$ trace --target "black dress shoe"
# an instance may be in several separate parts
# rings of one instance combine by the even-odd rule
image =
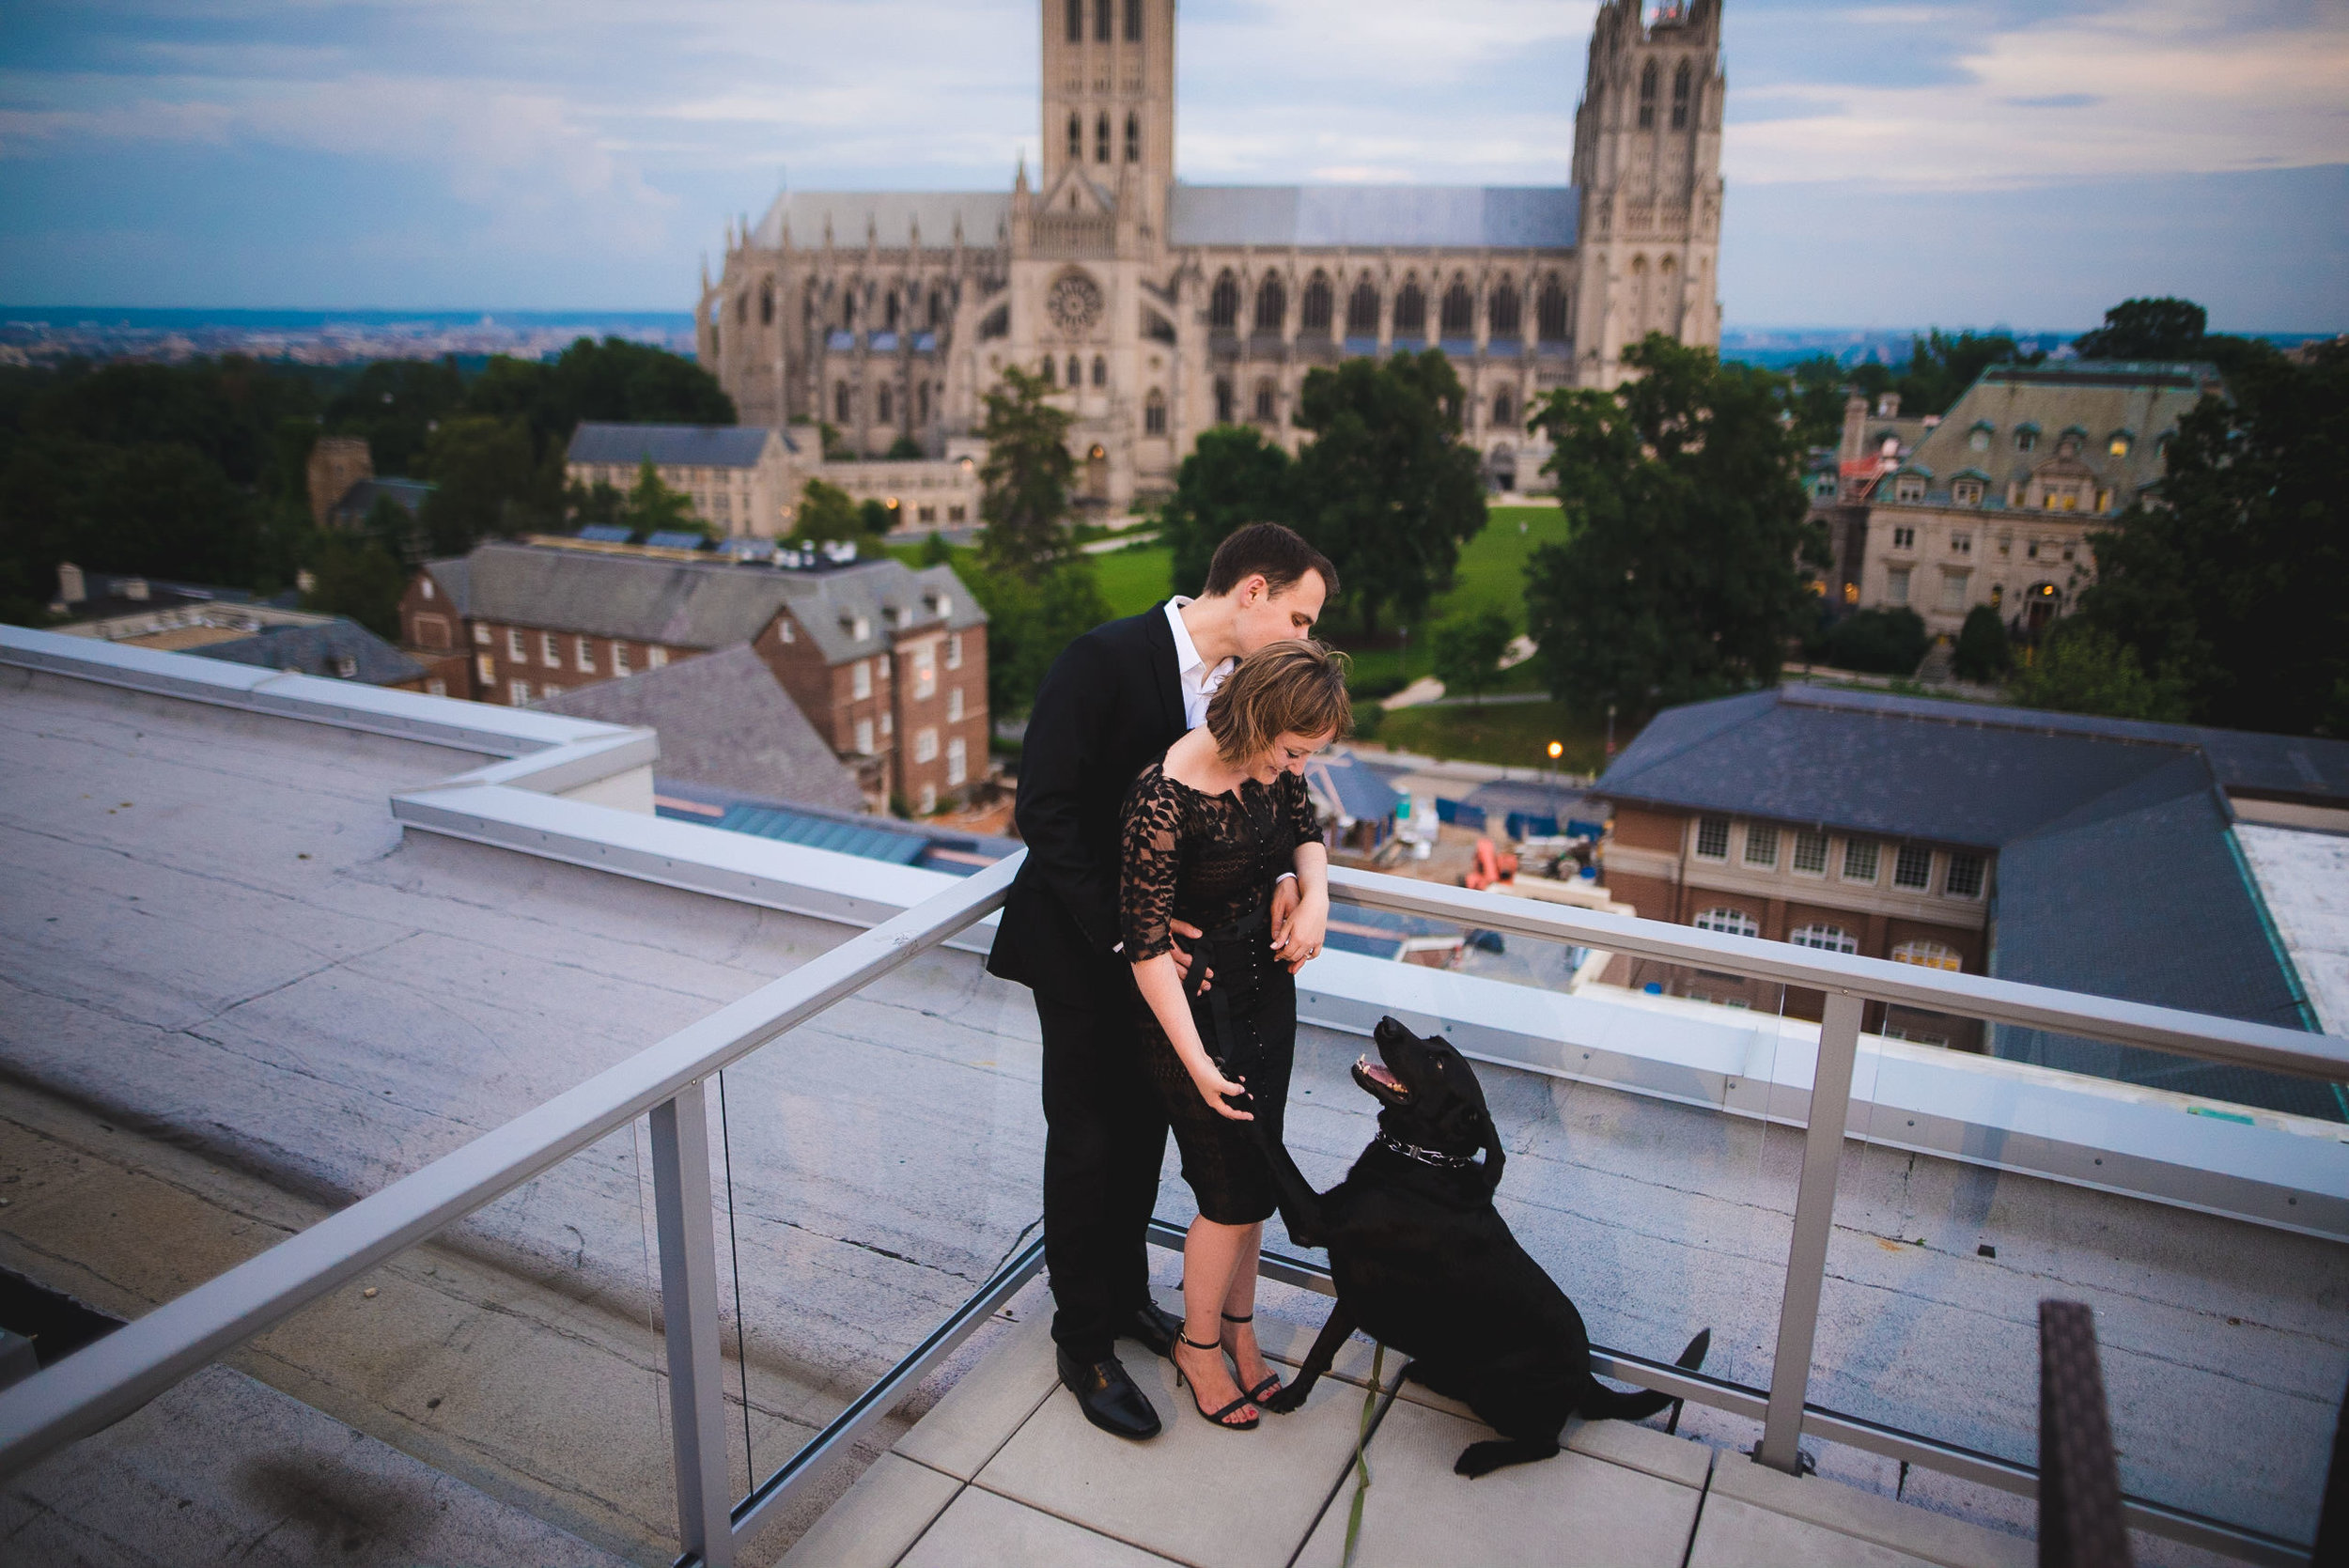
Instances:
[[[1071,1391],[1087,1421],[1100,1429],[1126,1439],[1144,1439],[1158,1436],[1161,1425],[1154,1407],[1113,1355],[1090,1366],[1075,1360],[1066,1349],[1055,1349],[1060,1382]]]
[[[1171,1358],[1174,1341],[1182,1331],[1183,1320],[1150,1302],[1144,1302],[1132,1315],[1124,1332],[1159,1357]]]

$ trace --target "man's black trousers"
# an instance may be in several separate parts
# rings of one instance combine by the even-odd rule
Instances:
[[[1044,1169],[1044,1219],[1046,1260],[1056,1307],[1052,1337],[1072,1358],[1087,1366],[1107,1358],[1136,1310],[1148,1301],[1146,1228],[1154,1208],[1169,1123],[1156,1091],[1142,1071],[1130,979],[1118,973],[1116,985],[1103,984],[1091,1004],[1035,995],[1042,1036],[1042,1099],[1048,1127]]]

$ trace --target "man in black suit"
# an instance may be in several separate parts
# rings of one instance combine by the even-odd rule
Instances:
[[[1015,816],[1028,853],[1009,893],[988,969],[1034,990],[1042,1033],[1043,1102],[1048,1126],[1044,1178],[1045,1250],[1056,1306],[1053,1327],[1060,1375],[1094,1425],[1136,1439],[1158,1433],[1158,1414],[1115,1357],[1113,1340],[1127,1334],[1165,1356],[1181,1321],[1154,1305],[1147,1291],[1146,1236],[1167,1136],[1166,1113],[1142,1070],[1131,969],[1119,954],[1119,812],[1134,777],[1205,716],[1206,701],[1238,660],[1273,642],[1308,636],[1337,580],[1330,562],[1286,527],[1252,523],[1219,546],[1201,598],[1175,598],[1146,613],[1103,625],[1071,643],[1051,666],[1036,696],[1025,736]]]

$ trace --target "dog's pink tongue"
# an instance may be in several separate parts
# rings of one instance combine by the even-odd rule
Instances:
[[[1365,1066],[1366,1074],[1382,1086],[1391,1089],[1400,1091],[1402,1087],[1399,1079],[1382,1064],[1372,1063]]]

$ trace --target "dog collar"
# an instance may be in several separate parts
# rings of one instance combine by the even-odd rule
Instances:
[[[1415,1161],[1443,1170],[1461,1170],[1474,1167],[1477,1163],[1474,1157],[1450,1155],[1404,1142],[1381,1128],[1377,1135],[1378,1141],[1391,1152]]]

